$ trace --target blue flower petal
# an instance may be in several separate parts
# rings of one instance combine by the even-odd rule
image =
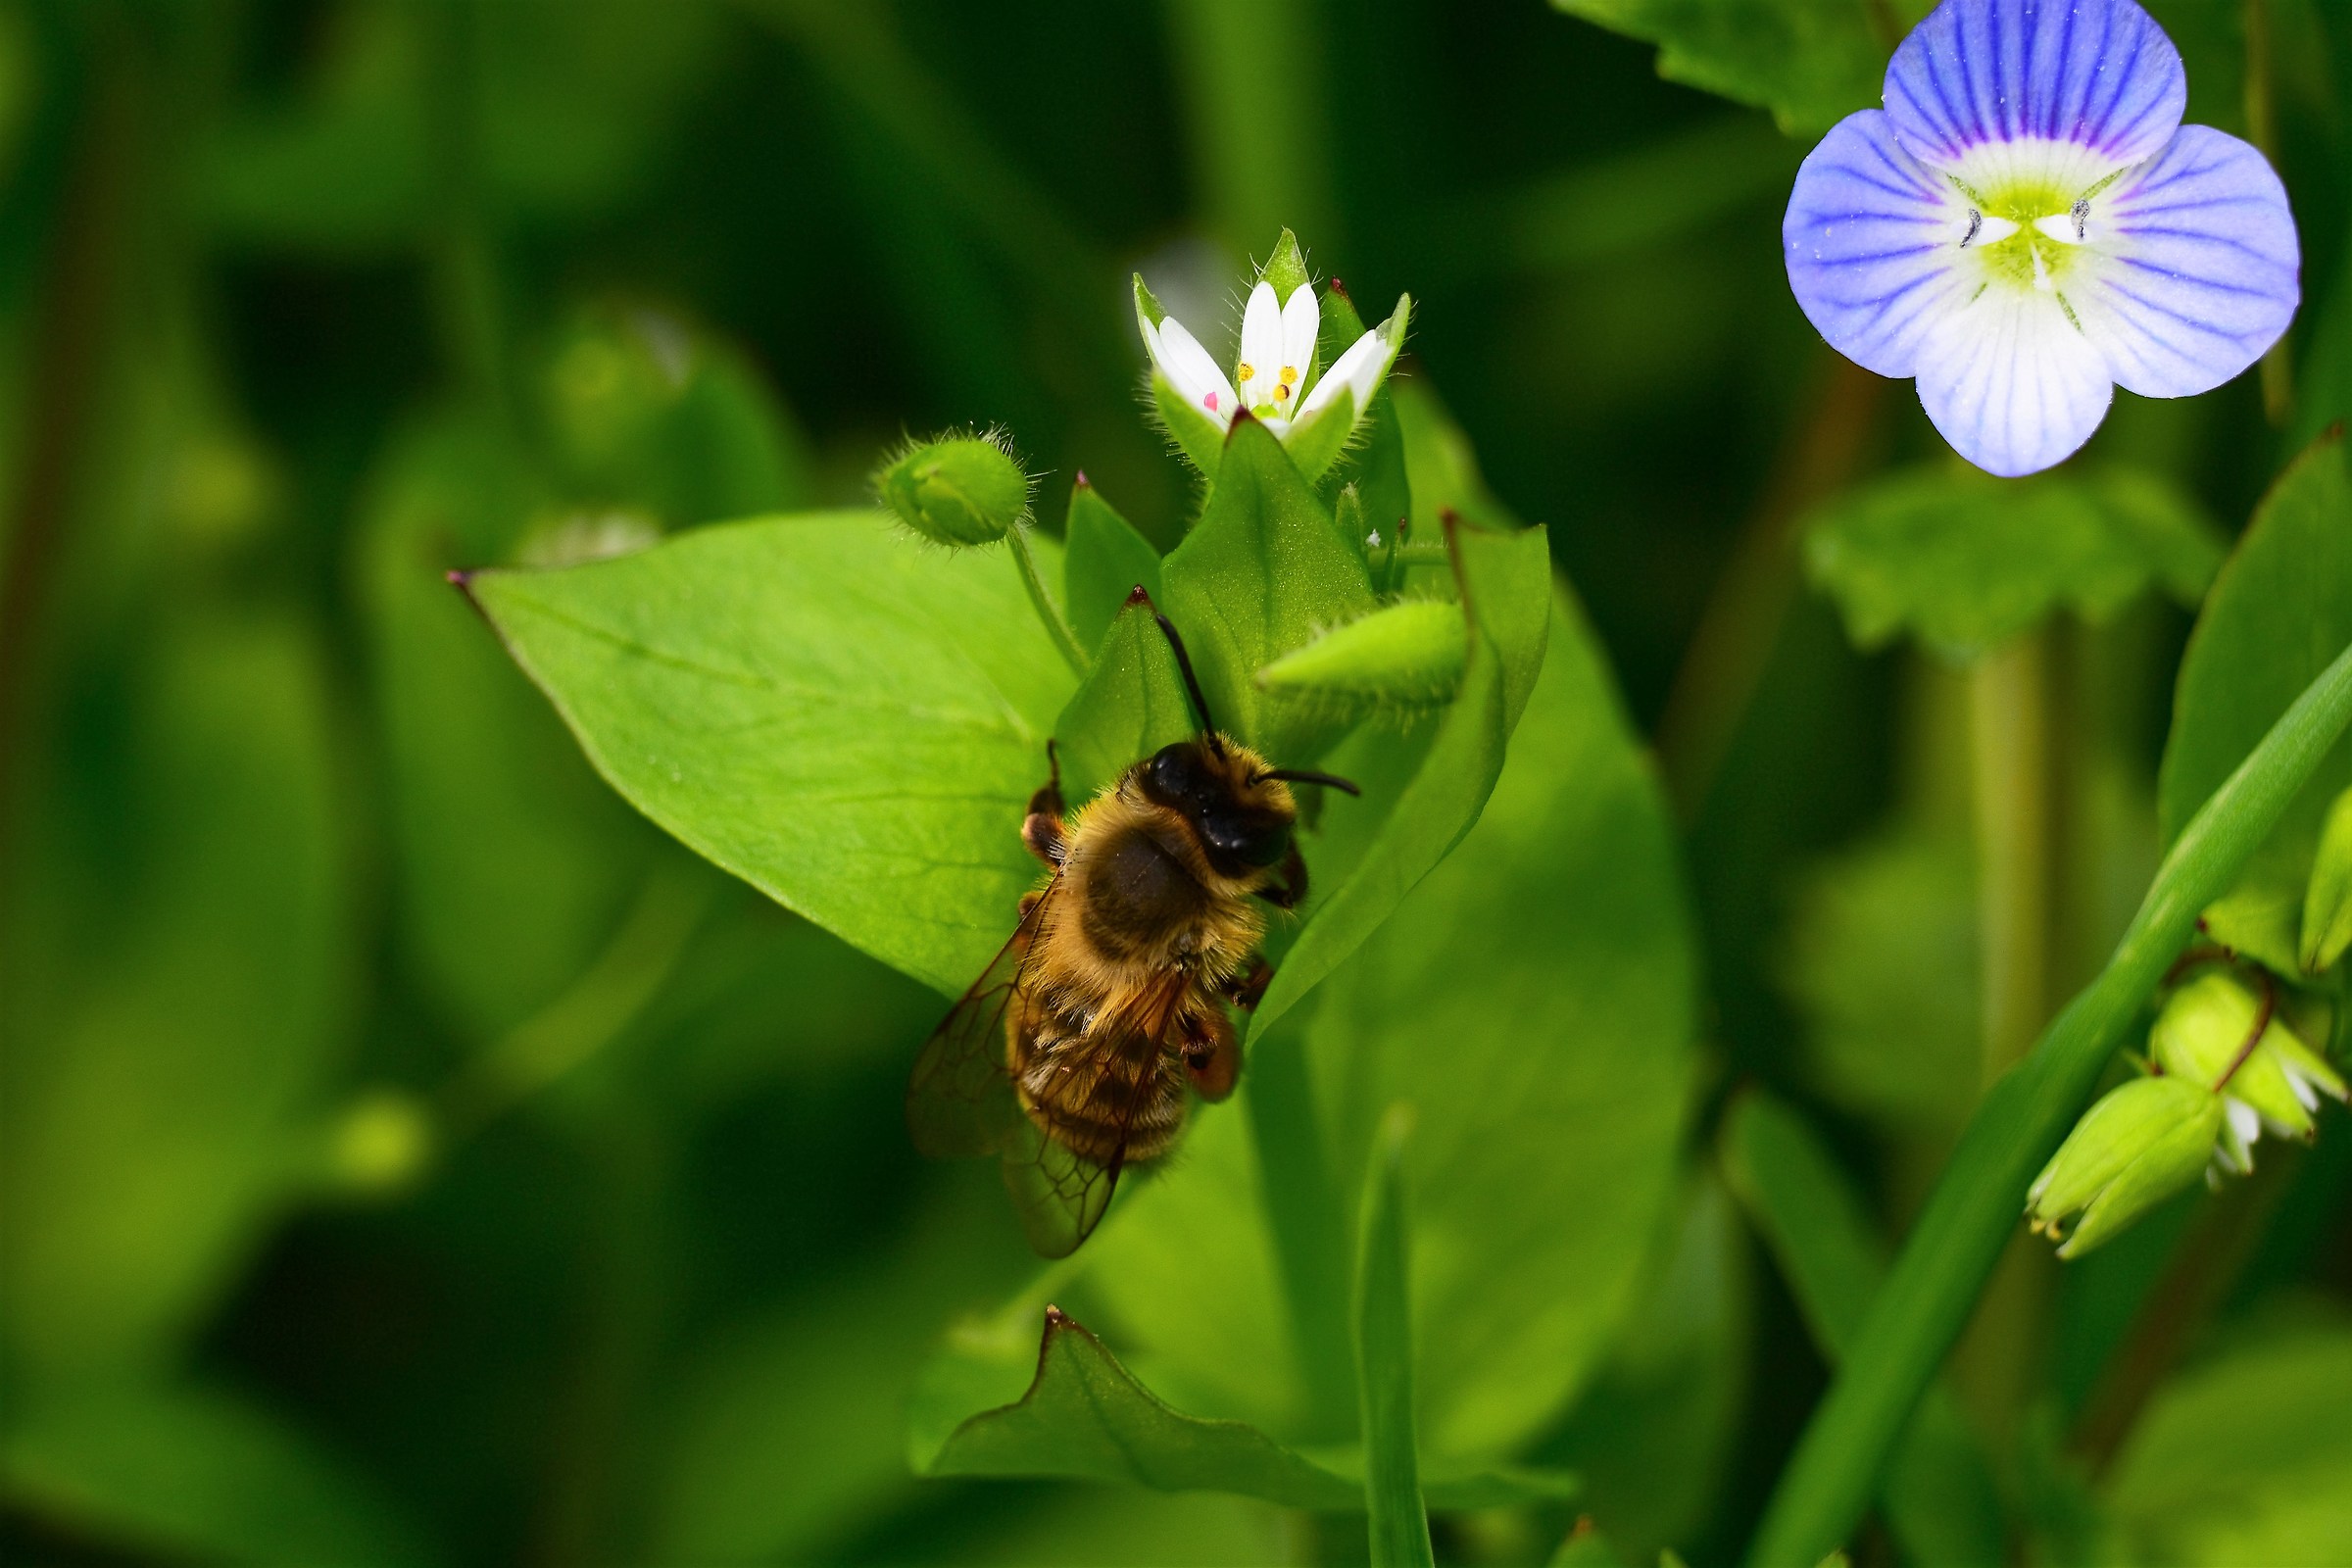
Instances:
[[[2161,28],[2134,0],[1944,0],[1896,49],[1885,80],[1885,106],[1906,147],[1930,165],[1952,166],[1985,143],[2038,139],[2076,143],[2094,150],[2110,169],[2135,163],[2160,151],[2179,125],[2187,98],[2181,56]]]
[[[2120,384],[2142,396],[2177,397],[2202,393],[2235,376],[2268,351],[2284,331],[2299,304],[2299,250],[2296,229],[2282,185],[2259,151],[2244,142],[2208,126],[2183,126],[2159,158],[2131,172],[2092,204],[2088,238],[2096,257],[2087,284],[2067,291]]]
[[[2107,361],[2051,291],[1993,287],[1955,310],[1940,313],[1922,353],[1917,384],[1922,405],[1938,430],[1961,456],[1993,475],[2018,476],[2052,466],[2080,448],[2098,427],[2112,400],[2113,386]]]
[[[1836,126],[1806,159],[1796,178],[1784,225],[1785,260],[1791,287],[1808,319],[1831,345],[1865,368],[1893,378],[1917,374],[1921,345],[1931,324],[1964,287],[1957,272],[1955,243],[1967,233],[1968,208],[1947,183],[1906,154],[1885,113],[1876,110],[1854,114]]]

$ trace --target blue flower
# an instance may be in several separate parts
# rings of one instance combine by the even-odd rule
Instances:
[[[1783,225],[1787,269],[1798,303],[1829,344],[1867,368],[1889,377],[1915,377],[1928,416],[1960,455],[1996,475],[2020,475],[2051,466],[2082,447],[2105,416],[2115,384],[2148,397],[2201,394],[2243,371],[2283,333],[2299,302],[2298,238],[2282,185],[2256,148],[2210,127],[2180,124],[2187,88],[2179,50],[2134,0],[1945,0],[1896,49],[1884,81],[1884,108],[1848,116],[1805,159]]]

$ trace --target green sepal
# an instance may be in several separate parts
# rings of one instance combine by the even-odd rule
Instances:
[[[1326,475],[1347,448],[1357,421],[1351,389],[1343,388],[1328,404],[1317,410],[1310,421],[1294,423],[1284,438],[1284,445],[1302,477],[1312,484]]]
[[[1154,409],[1162,425],[1180,453],[1205,477],[1214,478],[1220,466],[1227,431],[1205,414],[1186,401],[1162,372],[1154,367],[1151,379]]]
[[[2106,1095],[2086,1112],[2030,1189],[2028,1214],[2035,1228],[2057,1237],[2062,1221],[2080,1210],[2082,1216],[2057,1250],[2061,1258],[2072,1258],[2100,1245],[2148,1209],[2195,1180],[2208,1163],[2226,1119],[2222,1098],[2196,1083],[2173,1075],[2136,1078]]]
[[[1327,480],[1356,485],[1371,531],[1379,531],[1385,540],[1395,540],[1397,522],[1412,515],[1412,494],[1405,461],[1403,432],[1384,376],[1357,424],[1357,438]],[[1345,287],[1336,279],[1327,284],[1323,297],[1318,359],[1326,367],[1363,334],[1364,324]],[[1398,302],[1402,318],[1396,331],[1396,350],[1400,348],[1410,312],[1409,295]],[[1396,351],[1391,350],[1391,368]]]
[[[1258,269],[1257,280],[1269,283],[1274,289],[1278,305],[1285,305],[1298,288],[1310,286],[1310,279],[1301,250],[1293,231],[1285,226],[1265,263]]]
[[[1158,551],[1103,499],[1081,471],[1073,486],[1064,531],[1064,604],[1074,634],[1090,653],[1098,648],[1134,588],[1141,586],[1156,601],[1161,595],[1161,564]]]
[[[1154,329],[1166,318],[1166,314],[1139,272],[1133,275],[1134,302],[1140,325]]]
[[[2266,1017],[2260,1000],[2230,972],[2211,969],[2179,988],[2167,1002],[2150,1036],[2151,1055],[2165,1073],[2223,1093],[2254,1109],[2270,1127],[2283,1135],[2307,1140],[2314,1133],[2314,1120],[2289,1081],[2288,1064],[2315,1063],[2329,1083],[2335,1076],[2309,1052],[2275,1011]],[[2249,1052],[2248,1045],[2259,1021],[2263,1025],[2260,1041]]]
[[[1466,664],[1469,632],[1459,603],[1442,600],[1413,600],[1386,607],[1337,627],[1257,671],[1256,684],[1299,702],[1329,705],[1333,712],[1355,718],[1383,710],[1407,713],[1446,706],[1460,691]]]
[[[2304,901],[2299,957],[2305,973],[2318,974],[2331,968],[2352,942],[2352,788],[2340,793],[2329,808],[2323,826]]]

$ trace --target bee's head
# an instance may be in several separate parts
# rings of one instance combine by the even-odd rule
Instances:
[[[1325,773],[1278,769],[1216,730],[1183,642],[1167,616],[1152,612],[1168,641],[1202,729],[1198,737],[1161,748],[1137,772],[1146,799],[1183,814],[1196,829],[1212,867],[1221,874],[1236,877],[1276,866],[1289,852],[1297,811],[1289,781],[1314,782],[1356,793],[1354,784]],[[1139,585],[1130,597],[1130,604],[1151,604],[1146,590]]]
[[[1227,876],[1241,876],[1250,869],[1270,869],[1287,856],[1297,812],[1291,791],[1252,752],[1213,733],[1207,736],[1174,743],[1154,754],[1140,770],[1139,781],[1146,799],[1183,814],[1199,835],[1212,867]]]

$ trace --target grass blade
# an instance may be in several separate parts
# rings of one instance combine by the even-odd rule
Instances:
[[[2302,694],[2190,822],[2172,849],[2106,968],[2052,1021],[2029,1056],[1994,1086],[1978,1109],[1777,1489],[1748,1557],[1758,1565],[1812,1565],[1841,1544],[1864,1509],[1896,1439],[1957,1335],[2018,1219],[2027,1186],[2081,1112],[2107,1061],[2194,927],[2200,911],[2225,892],[2352,718],[2352,649],[2345,650]]]

